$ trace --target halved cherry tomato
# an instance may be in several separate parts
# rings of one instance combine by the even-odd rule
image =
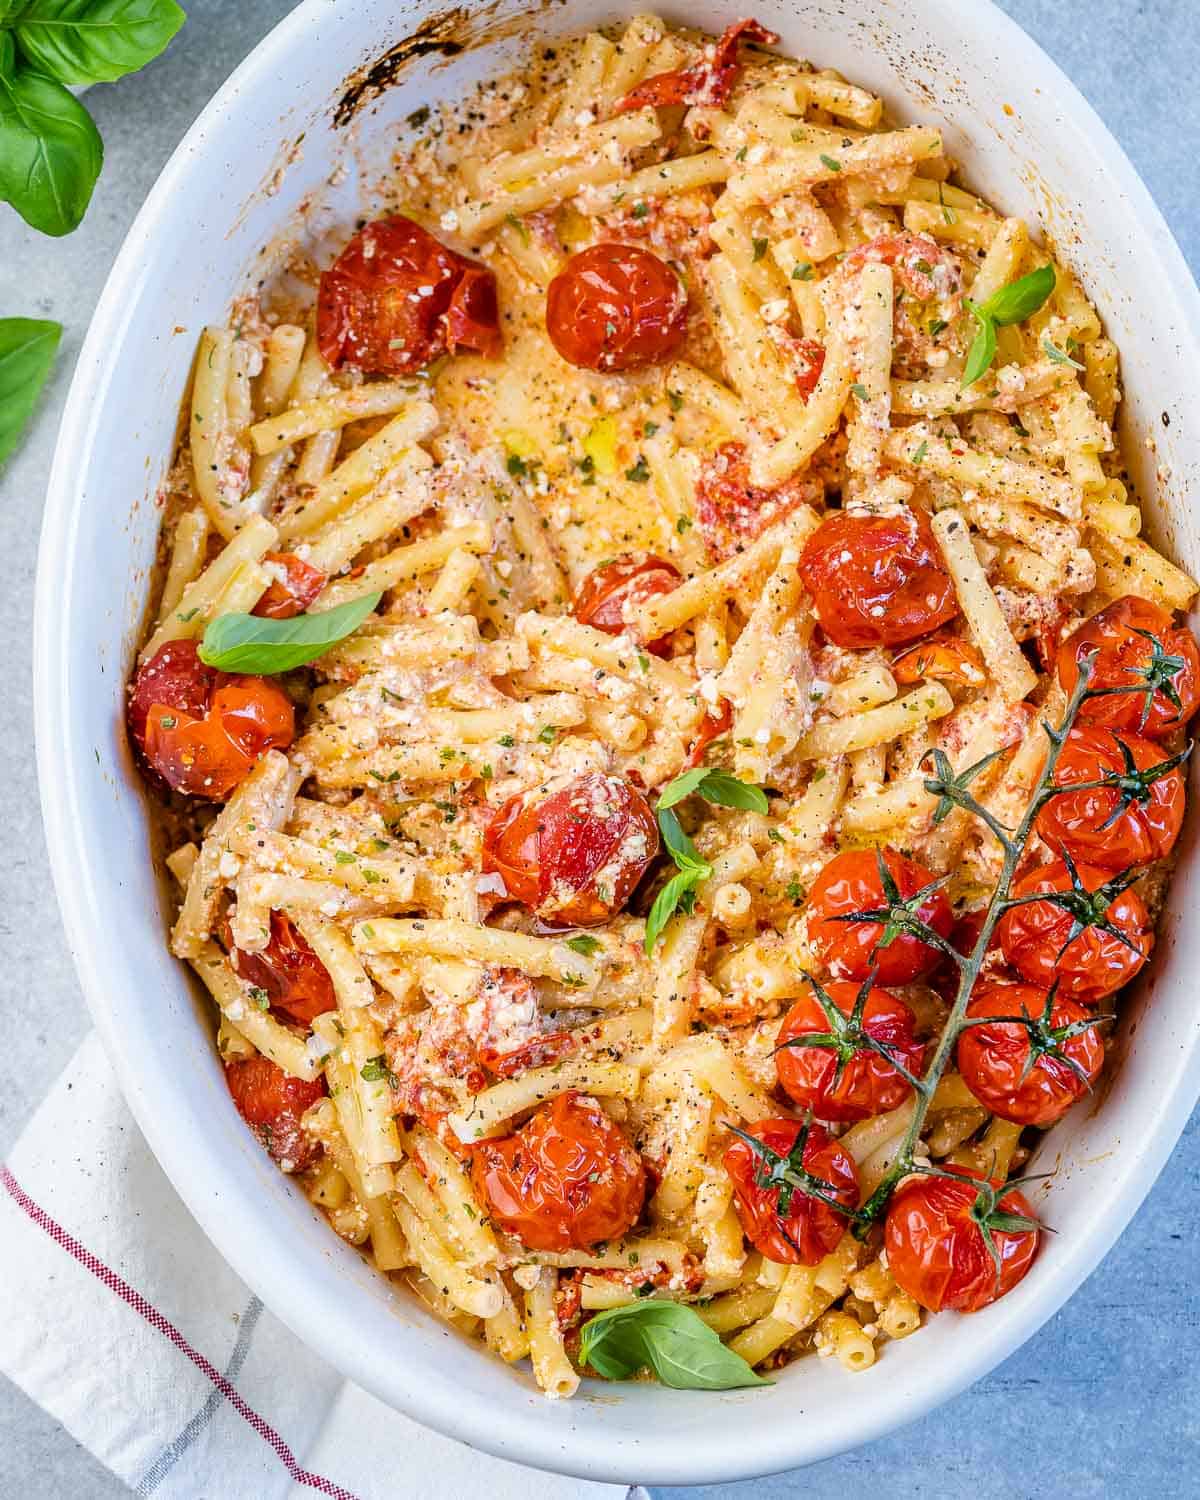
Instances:
[[[648,600],[675,591],[683,576],[673,564],[654,555],[636,556],[625,555],[595,569],[586,576],[575,595],[572,611],[578,621],[618,637],[630,630],[629,614]],[[669,637],[662,637],[646,644],[646,650],[664,657],[669,650]]]
[[[838,646],[854,649],[876,646],[892,647],[908,643],[958,615],[956,592],[924,513],[915,510],[903,515],[872,516],[841,511],[828,516],[808,539],[798,564],[801,578],[813,598],[816,615],[827,637]]]
[[[548,287],[545,325],[551,342],[564,360],[578,367],[605,372],[629,370],[660,363],[674,351],[685,335],[687,319],[687,295],[676,273],[652,252],[639,247],[607,242],[594,245],[571,257]]]
[[[280,1010],[292,1021],[308,1026],[316,1016],[336,1008],[336,997],[329,973],[307,941],[284,912],[272,910],[270,914],[270,940],[264,950],[252,952],[235,947],[229,922],[223,923],[222,934],[233,968],[245,982],[264,991],[271,1008]]]
[[[530,908],[548,927],[587,926],[607,921],[622,908],[659,848],[657,823],[645,799],[627,780],[591,771],[547,794],[531,793],[511,797],[497,812],[483,835],[483,869],[502,875],[509,896]]]
[[[1055,850],[1106,869],[1117,870],[1152,863],[1170,853],[1180,833],[1187,794],[1182,771],[1176,766],[1151,781],[1145,774],[1169,759],[1154,742],[1124,731],[1119,737],[1105,729],[1076,724],[1069,733],[1055,768],[1054,785],[1064,787],[1096,781],[1109,774],[1122,777],[1123,785],[1068,792],[1054,797],[1040,810],[1036,825],[1038,833]]]
[[[324,1079],[307,1081],[291,1076],[266,1057],[260,1055],[230,1062],[225,1067],[226,1082],[239,1113],[285,1172],[298,1171],[309,1165],[320,1149],[317,1141],[303,1129],[300,1122],[304,1113],[326,1093]]]
[[[736,48],[741,38],[767,46],[778,42],[778,36],[753,19],[741,19],[731,24],[713,46],[710,57],[690,68],[654,75],[640,83],[614,105],[614,114],[647,107],[659,108],[686,104],[722,108],[728,100],[740,71]]]
[[[919,1175],[906,1181],[893,1196],[886,1218],[885,1241],[889,1271],[899,1286],[929,1311],[976,1312],[1012,1290],[1028,1272],[1038,1248],[1040,1232],[1037,1228],[989,1228],[1000,1267],[989,1252],[978,1215],[986,1218],[991,1194],[981,1192],[982,1174],[966,1167],[950,1167],[946,1170],[963,1179],[960,1184],[942,1176]],[[1000,1197],[992,1213],[1034,1220],[1031,1206],[1019,1191],[1002,1192],[1000,1182],[989,1184]]]
[[[913,1076],[920,1075],[925,1046],[914,1038],[915,1016],[899,997],[879,986],[872,987],[857,1025],[850,1024],[861,987],[850,981],[830,980],[823,989],[846,1021],[832,1024],[809,981],[785,1018],[777,1039],[775,1058],[779,1084],[797,1105],[825,1121],[849,1122],[861,1120],[897,1107],[907,1099],[912,1087],[888,1058],[865,1043],[865,1037],[880,1045]],[[836,1036],[837,1045],[789,1045],[805,1038]]]
[[[223,801],[268,748],[287,748],[294,735],[294,708],[288,696],[270,678],[221,674],[200,661],[195,640],[168,641],[137,673],[131,689],[128,713],[129,731],[152,773],[179,793]]]
[[[747,1132],[770,1153],[767,1159],[742,1139],[736,1138],[724,1153],[724,1165],[733,1183],[736,1209],[745,1235],[766,1258],[779,1263],[815,1265],[838,1244],[848,1220],[836,1204],[853,1211],[861,1200],[855,1161],[819,1124],[811,1123],[801,1156],[802,1170],[817,1181],[825,1198],[782,1181],[771,1181],[773,1159],[787,1159],[795,1147],[803,1127],[799,1121],[775,1117],[747,1127]]]
[[[1002,1020],[967,1027],[957,1042],[957,1065],[967,1087],[991,1113],[1015,1123],[1045,1128],[1057,1121],[1099,1076],[1104,1060],[1104,1047],[1091,1012],[1074,1000],[1056,997],[1048,1008],[1049,993],[1029,984],[984,981],[968,1004],[967,1017],[976,1022],[985,1017],[1027,1017],[1031,1025]]]
[[[1170,615],[1158,605],[1136,596],[1126,596],[1110,604],[1082,624],[1062,643],[1058,655],[1058,679],[1064,691],[1070,695],[1078,681],[1078,661],[1085,652],[1097,651],[1088,690],[1132,687],[1149,691],[1114,693],[1086,700],[1080,708],[1080,720],[1117,731],[1129,730],[1149,738],[1158,738],[1183,727],[1200,705],[1200,651],[1189,630],[1174,625]],[[1164,680],[1180,701],[1178,708],[1163,689]],[[1156,638],[1162,650],[1158,652],[1149,636]]]
[[[793,479],[773,490],[751,485],[746,447],[741,442],[729,442],[720,446],[702,461],[695,489],[696,518],[711,555],[720,560],[741,550],[774,522],[787,515],[800,504],[810,502],[815,498],[814,483],[811,479]]]
[[[251,612],[256,616],[277,619],[291,618],[307,610],[321,592],[328,576],[293,553],[267,553],[262,561],[284,574],[283,578],[274,578]]]
[[[622,1130],[595,1100],[569,1091],[540,1107],[512,1136],[481,1142],[474,1148],[471,1173],[476,1194],[500,1228],[532,1249],[554,1252],[590,1249],[598,1243],[618,1239],[637,1221],[645,1197],[646,1175],[641,1158]]]
[[[858,913],[883,909],[888,903],[880,871],[881,860],[905,903],[935,879],[926,867],[891,848],[843,851],[828,861],[811,887],[807,907],[809,942],[827,968],[835,975],[860,980],[867,978],[873,964],[878,964],[876,978],[880,984],[906,984],[929,973],[938,961],[938,950],[911,933],[898,933],[884,946],[878,946],[887,935],[884,922],[841,920]],[[954,918],[943,888],[931,891],[912,913],[942,937],[949,935]]]
[[[1056,892],[1071,905],[1073,911],[1051,901],[1035,901],[1008,909],[996,927],[1006,961],[1028,982],[1046,989],[1057,980],[1059,994],[1093,1005],[1122,987],[1145,965],[1154,941],[1147,909],[1138,894],[1130,889],[1104,889],[1112,873],[1084,863],[1076,868],[1082,890],[1075,893],[1068,866],[1057,859],[1018,878],[1012,888],[1013,897]],[[1083,927],[1072,937],[1072,930],[1078,922]]]
[[[912,685],[927,679],[935,679],[966,687],[979,687],[987,680],[981,655],[975,647],[957,637],[923,642],[904,650],[892,663],[892,673],[898,685]]]
[[[494,273],[448,248],[412,219],[400,216],[376,220],[357,233],[321,278],[317,304],[317,340],[322,355],[333,368],[347,365],[367,373],[408,374],[421,370],[443,354],[463,348],[494,356],[500,347]]]

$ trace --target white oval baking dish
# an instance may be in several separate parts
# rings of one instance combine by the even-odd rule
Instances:
[[[238,1272],[299,1335],[354,1380],[425,1424],[510,1459],[590,1478],[687,1483],[742,1478],[813,1461],[861,1443],[925,1412],[986,1372],[1038,1328],[1093,1269],[1143,1199],[1200,1093],[1200,1032],[1190,976],[1200,945],[1183,916],[1200,905],[1194,818],[1151,974],[1124,1009],[1122,1066],[1099,1104],[1078,1109],[1050,1136],[1037,1165],[1060,1168],[1041,1209],[1056,1229],[1028,1278],[1004,1301],[968,1319],[946,1314],[858,1376],[810,1359],[788,1368],[771,1388],[704,1395],[645,1385],[591,1385],[568,1404],[543,1401],[528,1376],[492,1359],[392,1289],[327,1229],[244,1129],[225,1090],[204,1014],[163,940],[164,911],[148,853],[148,818],[122,732],[123,686],[143,611],[160,515],[153,499],[172,450],[179,405],[200,326],[222,317],[259,253],[312,194],[349,218],[360,208],[357,170],[414,108],[501,68],[539,30],[562,34],[616,18],[619,10],[588,0],[530,7],[513,0],[437,14],[431,0],[306,0],[258,48],[212,101],[172,158],[134,224],[104,291],[74,377],[51,480],[40,557],[34,637],[38,755],[48,842],[67,930],[86,995],[142,1130],[197,1221]],[[1200,296],[1155,206],[1116,144],[1071,83],[987,0],[761,0],[755,10],[791,54],[811,57],[882,93],[897,117],[940,122],[972,185],[1006,210],[1040,223],[1085,281],[1120,348],[1144,494],[1158,491],[1157,536],[1193,573],[1200,569],[1200,538],[1186,497],[1200,486],[1200,424],[1181,420],[1200,360]],[[375,97],[368,79],[352,129],[333,122],[348,79],[422,27],[425,41],[479,40],[454,56],[426,48]],[[740,9],[699,0],[666,16],[718,32]]]

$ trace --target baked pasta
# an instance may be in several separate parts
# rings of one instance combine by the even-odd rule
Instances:
[[[170,941],[216,1002],[218,1048],[237,1110],[338,1233],[453,1324],[562,1398],[588,1373],[711,1388],[750,1384],[805,1352],[860,1371],[932,1310],[980,1310],[1026,1275],[1040,1231],[1018,1175],[1036,1141],[1101,1073],[1117,992],[1145,964],[1184,804],[1185,725],[1200,698],[1200,655],[1176,619],[1197,585],[1148,543],[1115,435],[1118,357],[1077,279],[1028,230],[960,185],[937,128],[888,122],[879,98],[835,73],[774,54],[772,34],[743,20],[714,40],[639,15],[626,27],[536,49],[528,68],[441,112],[419,111],[373,219],[304,254],[201,338],[182,444],[168,486],[160,607],[131,679],[128,730],[168,831],[180,902]]]

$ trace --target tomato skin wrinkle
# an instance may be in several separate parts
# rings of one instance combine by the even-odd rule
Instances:
[[[1144,691],[1110,693],[1085,700],[1080,709],[1079,721],[1118,731],[1129,730],[1152,740],[1182,728],[1200,705],[1200,651],[1189,629],[1174,626],[1170,615],[1158,605],[1137,596],[1123,596],[1088,619],[1060,644],[1057,659],[1058,678],[1064,692],[1070,695],[1078,680],[1078,660],[1090,650],[1096,653],[1087,689],[1140,688],[1144,682],[1138,671],[1147,667],[1155,650],[1147,635],[1157,638],[1164,656],[1180,659],[1181,665],[1168,679],[1181,704],[1177,709],[1160,687],[1154,690],[1148,706]]]
[[[346,366],[371,374],[402,375],[419,372],[441,356],[464,348],[495,357],[501,346],[494,273],[449,248],[412,219],[396,216],[373,221],[357,233],[320,279],[316,319],[317,341],[323,358],[334,369]]]
[[[807,541],[798,564],[801,578],[813,599],[815,613],[825,635],[836,645],[850,649],[904,646],[957,616],[957,596],[924,512],[912,511],[902,516],[869,516],[839,512],[827,517]]]
[[[484,833],[483,864],[485,872],[501,874],[509,897],[528,907],[548,927],[590,926],[607,921],[622,908],[659,849],[657,822],[644,797],[629,781],[591,771],[545,795],[535,792],[513,796],[497,811]]]
[[[572,612],[578,621],[618,637],[632,631],[628,617],[632,610],[652,599],[672,592],[682,580],[682,575],[672,563],[651,554],[640,557],[627,554],[593,570],[582,581],[573,601]],[[646,643],[646,650],[660,656],[668,655],[670,642],[668,635]]]
[[[577,367],[604,372],[624,371],[661,363],[673,353],[684,337],[687,321],[687,295],[677,276],[662,259],[640,247],[603,241],[572,256],[551,283],[547,292],[546,327],[552,344],[563,359]]]
[[[226,1082],[238,1111],[278,1164],[286,1171],[298,1171],[310,1164],[320,1150],[319,1144],[301,1125],[302,1114],[326,1094],[324,1078],[307,1081],[289,1075],[266,1057],[256,1055],[227,1063],[225,1069]]]
[[[308,1026],[316,1016],[336,1009],[337,1001],[330,975],[305,938],[284,912],[272,910],[270,917],[270,939],[265,949],[251,952],[235,946],[228,920],[222,926],[222,936],[235,972],[247,983],[264,991],[272,1009],[282,1012],[286,1019]]]
[[[646,1172],[641,1158],[620,1127],[595,1100],[568,1091],[542,1106],[511,1136],[480,1142],[473,1148],[471,1174],[477,1195],[499,1227],[531,1249],[554,1252],[591,1249],[594,1245],[619,1239],[638,1221],[646,1191]]]
[[[796,1188],[785,1218],[779,1212],[780,1188],[760,1186],[761,1159],[744,1140],[735,1139],[725,1152],[724,1165],[733,1182],[735,1206],[746,1237],[768,1259],[778,1263],[815,1265],[836,1247],[846,1229],[847,1217],[823,1198]],[[817,1122],[810,1127],[802,1158],[803,1170],[828,1187],[828,1195],[849,1210],[857,1208],[861,1195],[854,1160]],[[780,1117],[746,1126],[746,1132],[781,1157],[786,1157],[795,1145],[802,1128],[801,1122]]]
[[[263,564],[272,565],[284,574],[283,579],[274,578],[251,612],[256,616],[274,619],[291,618],[309,609],[324,587],[328,575],[293,553],[266,553]]]
[[[921,1175],[909,1179],[893,1194],[884,1229],[889,1271],[899,1286],[929,1311],[955,1310],[974,1313],[1012,1290],[1028,1272],[1036,1254],[1040,1237],[1038,1230],[991,1231],[1000,1260],[999,1278],[979,1225],[971,1216],[982,1174],[966,1167],[949,1167],[944,1170],[964,1179],[960,1185],[944,1176]],[[1000,1193],[999,1212],[1033,1218],[1032,1208],[1018,1190]]]
[[[807,905],[809,942],[830,972],[841,977],[864,981],[875,966],[876,978],[883,985],[909,983],[930,973],[939,961],[939,950],[910,933],[899,934],[885,947],[876,949],[885,931],[883,922],[840,920],[856,913],[880,910],[888,905],[878,867],[881,858],[903,901],[909,899],[935,879],[926,867],[891,848],[844,851],[826,863],[811,888]],[[916,911],[920,920],[944,938],[949,936],[954,918],[944,889],[932,890]]]
[[[1062,1057],[1051,1051],[1041,1052],[1029,1066],[1031,1048],[1030,1029],[1015,1021],[996,1020],[992,1023],[971,1025],[962,1032],[957,1044],[957,1065],[967,1087],[991,1113],[1017,1124],[1046,1128],[1057,1121],[1094,1083],[1105,1063],[1102,1032],[1092,1023],[1060,1041]],[[967,1018],[976,1024],[990,1017],[1026,1017],[1037,1023],[1046,1015],[1048,992],[1027,984],[992,981],[982,985],[969,1003]],[[1049,1009],[1048,1026],[1052,1031],[1093,1022],[1092,1012],[1074,1000],[1056,995]]]

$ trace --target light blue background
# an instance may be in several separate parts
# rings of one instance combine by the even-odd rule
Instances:
[[[870,1494],[938,1500],[985,1500],[1200,1495],[1200,1333],[1197,1315],[1198,1123],[1196,1118],[1136,1220],[1099,1270],[1037,1337],[966,1395],[891,1439],[791,1476],[697,1490],[655,1489],[655,1500],[852,1500]],[[59,929],[37,814],[30,701],[29,624],[37,527],[53,438],[75,355],[100,288],[129,223],[170,151],[229,71],[291,6],[291,0],[182,0],[192,19],[166,56],[140,74],[92,91],[87,101],[103,133],[108,161],[82,230],[58,243],[35,236],[0,204],[0,315],[54,316],[67,326],[56,375],[27,444],[0,478],[6,585],[0,592],[0,679],[6,686],[0,737],[0,822],[6,845],[0,876],[0,1035],[4,1035],[5,1087],[0,1092],[0,1153],[7,1149],[86,1029],[86,1018]],[[999,0],[1078,84],[1124,145],[1172,225],[1194,270],[1200,265],[1195,84],[1200,73],[1200,10],[1196,0]],[[129,1493],[14,1388],[0,1385],[0,1496],[35,1500],[104,1500]],[[250,1496],[212,1496],[207,1500],[255,1500]]]

